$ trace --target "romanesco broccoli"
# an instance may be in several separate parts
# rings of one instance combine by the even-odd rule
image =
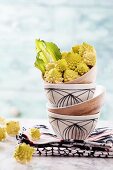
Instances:
[[[84,53],[87,52],[92,52],[96,54],[96,52],[93,46],[90,45],[84,42],[84,43],[80,45],[79,52],[79,53],[82,57]]]
[[[68,53],[66,52],[62,52],[61,54],[62,56],[62,60],[64,58],[65,60],[65,56],[66,57]]]
[[[81,45],[77,45],[73,47],[72,46],[72,50],[74,53],[78,53],[79,55],[79,50]]]
[[[55,66],[56,69],[58,69],[58,71],[62,72],[66,70],[68,66],[66,60],[65,59],[61,59],[61,60],[56,61]]]
[[[69,52],[67,56],[66,55],[65,59],[67,62],[69,69],[74,70],[76,70],[74,69],[78,66],[76,65],[82,61],[82,57],[78,54],[77,53]]]
[[[83,55],[83,61],[89,66],[94,66],[96,62],[96,57],[95,53],[91,52],[85,52]]]
[[[25,164],[29,162],[30,161],[31,161],[33,154],[35,151],[35,149],[28,144],[23,143],[19,145],[18,145],[15,150],[14,154],[14,158],[19,162],[23,164]]]
[[[51,69],[49,72],[47,72],[45,76],[44,74],[45,80],[46,81],[50,83],[61,83],[63,81],[62,74],[63,73],[59,72],[56,68]]]
[[[46,71],[49,71],[55,67],[55,63],[51,62],[50,64],[49,62],[46,66]]]
[[[31,128],[30,131],[31,138],[34,140],[39,140],[41,135],[40,130],[37,128]]]
[[[8,135],[11,136],[16,136],[18,133],[20,129],[20,126],[18,121],[9,121],[6,125],[6,130]]]
[[[75,79],[79,77],[78,72],[72,71],[74,70],[67,69],[64,73],[64,82],[67,82]]]
[[[0,127],[0,141],[2,141],[6,139],[6,129],[4,127]]]
[[[82,75],[88,72],[89,71],[89,67],[83,62],[82,62],[78,64],[76,69],[75,70],[81,75]]]

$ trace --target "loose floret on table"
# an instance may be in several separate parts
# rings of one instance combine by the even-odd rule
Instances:
[[[30,131],[30,135],[33,141],[34,140],[39,140],[41,135],[40,130],[37,128],[31,128]]]
[[[35,150],[34,148],[27,144],[23,143],[19,145],[18,145],[15,150],[14,154],[14,158],[19,162],[23,164],[28,163],[30,161],[31,161],[33,154]]]
[[[15,136],[19,133],[20,127],[19,122],[17,121],[8,121],[10,122],[6,123],[6,130],[8,135],[11,136]]]
[[[6,138],[6,129],[4,127],[0,127],[0,141],[4,141]]]

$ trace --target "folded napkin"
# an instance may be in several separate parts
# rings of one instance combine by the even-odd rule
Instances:
[[[38,155],[47,156],[68,156],[91,157],[99,157],[103,158],[107,157],[112,158],[113,156],[113,129],[106,127],[102,128],[98,128],[94,130],[94,132],[90,135],[88,139],[84,141],[80,140],[62,140],[58,138],[57,137],[47,126],[43,125],[37,125],[33,127],[35,127],[40,129],[41,133],[41,139],[37,142],[32,140],[29,134],[29,129],[26,129],[24,126],[22,131],[16,138],[18,142],[18,144],[23,143],[29,144],[29,145],[34,147],[35,149],[34,157],[35,156],[40,156]]]

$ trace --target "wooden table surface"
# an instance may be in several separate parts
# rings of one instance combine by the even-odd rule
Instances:
[[[73,157],[35,157],[29,164],[25,165],[24,165],[17,163],[13,157],[13,154],[16,143],[16,140],[11,138],[8,138],[5,142],[1,142],[0,145],[0,170],[102,170],[113,170],[113,158],[91,158]],[[42,124],[42,123],[47,125],[47,120],[36,120],[20,119],[21,125],[25,125],[31,126],[35,124]],[[113,127],[113,122],[104,121],[100,121],[98,124],[98,126],[108,126]]]

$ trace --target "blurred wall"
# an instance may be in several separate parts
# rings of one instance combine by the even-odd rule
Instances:
[[[33,65],[35,58],[35,44],[34,42],[35,38],[38,38],[57,43],[62,50],[69,50],[72,45],[85,41],[95,46],[97,51],[98,59],[98,75],[97,82],[105,86],[107,90],[106,102],[102,111],[102,119],[113,119],[113,50],[113,0],[69,0],[22,0],[0,0],[0,114],[8,117],[12,116],[12,112],[20,111],[23,117],[30,117],[43,118],[47,117],[46,114],[46,107],[45,105],[46,101],[41,80],[41,76],[39,71],[35,69]]]

